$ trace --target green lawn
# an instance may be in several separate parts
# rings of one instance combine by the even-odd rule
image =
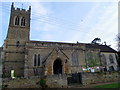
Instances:
[[[103,85],[95,86],[92,88],[120,88],[120,82],[118,83],[107,84]]]

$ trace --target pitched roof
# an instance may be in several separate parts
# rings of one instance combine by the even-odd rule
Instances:
[[[31,40],[27,42],[30,43],[47,43],[58,44],[62,44],[75,45],[84,45],[84,43],[77,43],[79,42],[75,43],[64,42],[60,42],[48,41],[35,41]]]
[[[32,40],[28,42],[33,43],[52,43],[65,44],[77,44],[75,45],[79,44],[87,46],[86,47],[86,48],[99,49],[100,49],[101,52],[112,52],[116,53],[117,51],[106,45],[100,45],[96,44],[84,43],[71,43],[61,42],[57,42],[43,41],[32,41]]]
[[[118,52],[116,51],[110,47],[106,45],[102,45],[94,44],[86,44],[86,48],[93,48],[100,49],[101,52]]]

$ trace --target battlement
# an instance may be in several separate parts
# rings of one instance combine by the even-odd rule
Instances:
[[[17,10],[20,10],[20,8],[17,8]]]
[[[11,10],[18,11],[26,12],[30,12],[31,11],[31,7],[30,5],[28,10],[21,8],[16,8],[14,7],[14,3],[12,3],[11,8]]]
[[[19,11],[26,12],[30,12],[30,10],[22,9],[18,8],[14,8],[15,11]]]

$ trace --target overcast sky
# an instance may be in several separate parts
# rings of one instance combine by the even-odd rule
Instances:
[[[31,6],[32,10],[31,15],[30,37],[31,40],[46,41],[65,42],[76,43],[77,41],[81,43],[91,43],[92,40],[97,37],[100,38],[101,38],[101,43],[105,41],[106,41],[107,45],[111,45],[112,48],[116,49],[117,45],[116,40],[116,36],[118,33],[118,2],[92,2],[94,1],[88,2],[69,2],[39,2],[39,0],[33,0],[36,2],[15,2],[14,5],[17,8],[23,8],[28,9],[28,6]],[[10,15],[10,12],[11,2],[2,2],[0,5],[0,13],[3,13],[1,14],[0,15],[0,46],[2,46],[7,34],[8,27]]]

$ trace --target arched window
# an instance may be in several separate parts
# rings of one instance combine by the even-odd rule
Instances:
[[[21,20],[21,26],[25,26],[25,18],[24,16]]]
[[[38,54],[38,65],[39,67],[41,62],[40,61],[40,54]]]
[[[76,65],[74,66],[79,65],[78,56],[78,52],[76,51],[75,50],[72,54],[72,65]]]
[[[37,55],[35,53],[34,58],[34,66],[38,65],[37,64]]]
[[[110,63],[114,63],[114,60],[112,55],[110,53],[109,57]]]
[[[103,65],[107,65],[106,58],[104,54],[101,56]]]
[[[19,17],[18,15],[15,19],[15,25],[19,25]]]

